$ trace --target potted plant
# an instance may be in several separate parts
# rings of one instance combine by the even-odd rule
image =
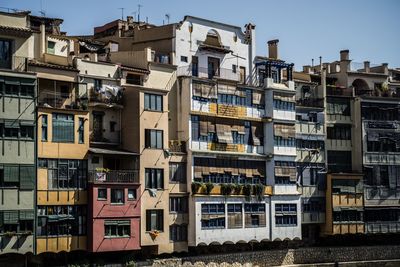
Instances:
[[[246,197],[246,199],[250,199],[250,198],[252,191],[252,186],[249,184],[245,184],[243,187],[243,192]]]
[[[232,184],[221,184],[221,194],[225,195],[229,195],[231,194],[234,187],[234,185]]]
[[[241,194],[241,193],[243,186],[239,184],[234,184],[233,187],[234,187],[233,190],[234,188],[234,193],[238,195]]]
[[[192,182],[191,186],[192,194],[200,193],[199,192],[199,191],[203,186],[203,184],[199,182]]]
[[[209,195],[214,187],[214,184],[210,182],[208,182],[205,184],[206,188],[206,194]]]
[[[263,184],[255,184],[257,185],[253,185],[254,196],[255,194],[256,196],[258,201],[262,201],[264,196],[265,191],[264,186]]]

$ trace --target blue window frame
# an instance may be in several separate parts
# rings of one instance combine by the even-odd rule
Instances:
[[[221,228],[225,228],[225,205],[223,204],[202,204],[201,211],[202,209],[202,220],[201,218],[202,229],[210,229]],[[222,216],[215,217],[215,215],[220,215]],[[209,215],[213,215],[212,217]]]

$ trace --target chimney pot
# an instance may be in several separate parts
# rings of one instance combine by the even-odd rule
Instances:
[[[364,61],[364,71],[367,73],[371,72],[370,71],[370,62],[368,61]]]
[[[268,44],[268,49],[269,55],[268,57],[272,59],[278,59],[278,47],[279,39],[275,39],[267,42]]]
[[[345,60],[349,60],[349,50],[341,50],[340,53],[340,59],[341,61]]]

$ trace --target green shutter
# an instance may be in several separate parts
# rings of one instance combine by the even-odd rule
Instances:
[[[8,165],[4,166],[4,182],[18,182],[19,180],[19,167],[17,166],[6,166]]]
[[[19,217],[18,215],[18,211],[16,210],[12,210],[14,211],[4,211],[3,214],[3,220],[4,224],[18,224]]]
[[[3,211],[0,211],[0,227],[2,227],[4,223],[3,220],[4,222],[3,217]]]
[[[22,220],[34,220],[34,210],[20,210],[20,212],[19,219]]]
[[[20,169],[20,189],[31,190],[35,189],[34,188],[35,174],[35,168],[32,166],[21,166]]]

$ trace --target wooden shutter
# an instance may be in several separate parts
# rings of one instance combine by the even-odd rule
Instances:
[[[207,136],[208,134],[208,122],[206,121],[200,121],[200,135],[203,136]]]
[[[30,190],[34,189],[35,173],[35,168],[32,166],[21,166],[20,169],[20,189],[23,189]]]

